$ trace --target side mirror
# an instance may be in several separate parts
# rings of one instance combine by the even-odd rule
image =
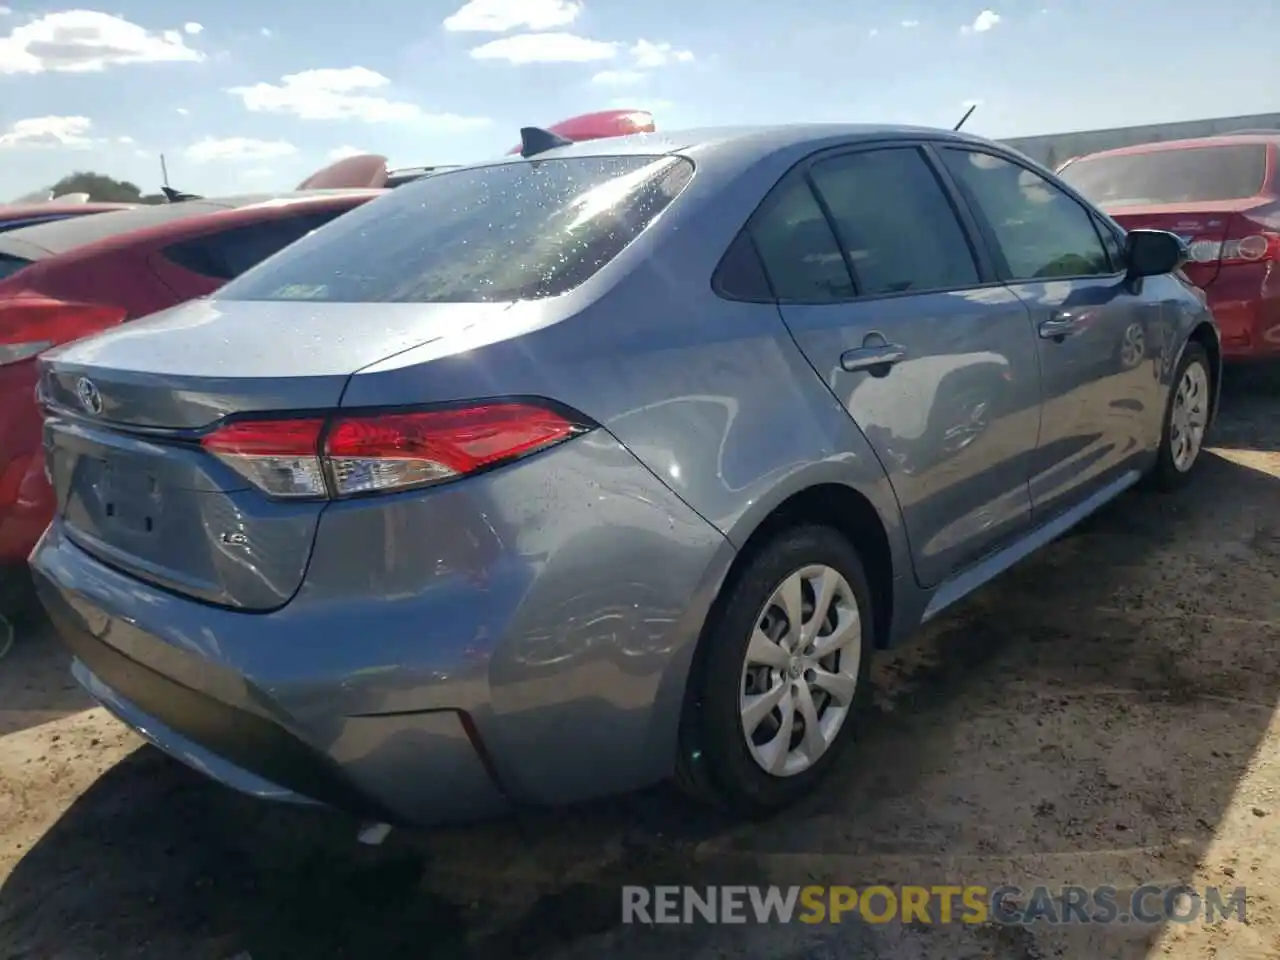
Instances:
[[[1128,232],[1126,238],[1126,262],[1128,266],[1128,276],[1132,279],[1171,273],[1185,263],[1189,255],[1188,249],[1181,237],[1167,231],[1147,229],[1135,229]]]

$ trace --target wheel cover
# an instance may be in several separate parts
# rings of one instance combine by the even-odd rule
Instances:
[[[755,620],[740,680],[740,708],[743,734],[752,757],[764,772],[779,777],[794,776],[810,768],[826,753],[840,732],[854,703],[862,653],[862,625],[855,594],[842,574],[831,567],[819,564],[802,567],[781,580]]]
[[[1201,449],[1208,422],[1209,400],[1208,377],[1204,365],[1197,360],[1190,363],[1183,373],[1175,392],[1170,420],[1170,445],[1171,457],[1174,468],[1183,474],[1195,464]]]

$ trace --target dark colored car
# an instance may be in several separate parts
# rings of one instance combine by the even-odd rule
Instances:
[[[60,203],[56,201],[35,203],[19,203],[0,206],[0,233],[40,224],[101,213],[133,209],[137,204],[96,202],[74,203]]]
[[[39,352],[209,293],[302,236],[380,193],[374,189],[196,200],[60,220],[0,234],[0,452],[0,581],[13,581],[1,591],[21,590],[26,557],[52,515],[53,501],[42,467],[39,413],[33,398],[36,379],[35,358]]]
[[[264,262],[210,297],[52,352],[40,360],[47,458],[59,509],[30,560],[40,595],[92,695],[174,757],[225,783],[259,796],[331,804],[380,822],[423,824],[624,791],[673,775],[695,793],[749,814],[775,810],[814,789],[856,736],[873,651],[897,641],[1140,482],[1178,487],[1193,474],[1216,408],[1221,346],[1202,295],[1178,273],[1186,247],[1168,232],[1120,229],[1051,174],[998,144],[948,131],[867,125],[822,124],[653,134],[564,145],[526,130],[524,154],[429,176],[389,192]],[[1146,334],[1136,364],[1114,350],[1134,323]]]
[[[1058,176],[1108,212],[1123,228],[1160,228],[1180,235],[1189,246],[1189,260],[1184,269],[1190,280],[1204,290],[1221,330],[1224,354],[1228,360],[1280,359],[1280,133],[1249,133],[1145,144],[1078,157],[1061,166]]]

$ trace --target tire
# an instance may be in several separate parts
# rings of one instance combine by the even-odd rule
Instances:
[[[870,692],[869,677],[874,622],[871,595],[859,555],[846,538],[832,528],[806,524],[780,531],[757,550],[731,581],[705,628],[681,727],[677,782],[687,791],[739,816],[762,817],[788,806],[813,790],[856,736],[856,725]],[[804,570],[814,578],[802,589],[806,603],[801,616],[807,637],[821,646],[834,643],[834,623],[848,640],[838,656],[798,661],[809,668],[796,678],[789,665],[753,668],[748,680],[746,667],[753,636],[764,615],[767,628],[789,645],[792,632],[782,607],[769,605],[776,592]],[[777,749],[783,742],[781,733],[762,746],[749,743],[744,728],[742,696],[783,687],[798,693],[801,682],[810,690],[816,715],[832,733],[823,752],[809,747],[818,743],[799,735],[803,728],[802,699],[793,699],[792,745],[798,736],[802,746],[785,752]],[[814,634],[813,591],[825,582],[835,586],[832,618]],[[779,730],[780,710],[767,716],[756,729],[758,738]],[[844,695],[840,700],[824,691],[840,686]],[[764,769],[769,757],[775,758],[775,773]],[[778,767],[785,755],[788,767]]]
[[[1200,344],[1193,341],[1187,344],[1171,382],[1169,397],[1162,423],[1162,432],[1156,462],[1146,477],[1147,485],[1157,490],[1169,492],[1179,489],[1188,482],[1202,458],[1204,442],[1207,438],[1208,420],[1212,402],[1213,379],[1207,353]],[[1199,401],[1203,410],[1203,425],[1189,462],[1178,457],[1175,417],[1179,416],[1180,396],[1187,376],[1196,377],[1193,368],[1198,366],[1202,396]]]

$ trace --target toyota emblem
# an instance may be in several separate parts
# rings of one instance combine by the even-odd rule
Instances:
[[[89,379],[82,377],[76,383],[76,394],[83,408],[88,412],[95,415],[102,414],[103,404],[99,390]]]

